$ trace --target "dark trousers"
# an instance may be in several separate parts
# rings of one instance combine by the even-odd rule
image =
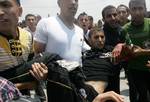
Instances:
[[[131,69],[130,68],[129,73],[132,78],[132,82],[131,80],[129,80],[129,88],[131,92],[129,93],[133,92],[135,93],[133,97],[138,100],[133,101],[136,102],[150,102],[150,72],[146,71],[144,71]],[[132,84],[134,84],[135,88],[132,87],[134,86],[130,86]]]
[[[135,84],[134,80],[132,76],[133,76],[132,71],[133,70],[128,70],[127,72],[127,76],[129,88],[129,96],[130,102],[140,102],[139,99],[139,95],[136,87]]]
[[[108,85],[105,91],[114,91],[119,94],[120,94],[120,71],[122,67],[120,65],[116,65],[115,67],[114,65],[113,73],[113,77],[112,75],[109,79]]]
[[[47,88],[48,101],[51,102],[92,102],[93,100],[98,94],[94,89],[94,88],[90,86],[85,84],[84,81],[84,74],[82,72],[80,67],[78,67],[74,70],[70,72],[69,72],[64,68],[61,67],[57,65],[55,65],[55,68],[51,70],[48,70],[52,72],[48,77]]]

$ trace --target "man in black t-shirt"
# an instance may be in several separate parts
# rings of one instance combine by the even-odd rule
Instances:
[[[105,40],[105,45],[109,46],[114,47],[118,44],[120,43],[124,43],[125,41],[125,33],[122,29],[119,23],[119,19],[116,7],[112,6],[113,5],[109,5],[105,7],[102,11],[102,15],[104,23],[104,27],[103,28],[105,36],[106,42]],[[106,91],[112,90],[118,93],[120,93],[120,71],[122,67],[121,64],[116,64],[115,68],[113,69],[114,75],[115,76],[111,77],[111,79]]]
[[[89,33],[89,41],[91,46],[91,50],[85,52],[83,56],[83,70],[86,76],[86,84],[93,86],[98,93],[103,93],[108,84],[110,76],[112,76],[113,72],[113,70],[112,70],[114,66],[111,61],[110,55],[111,57],[111,52],[112,48],[104,45],[105,43],[105,36],[103,30],[97,27],[95,27],[91,29]]]

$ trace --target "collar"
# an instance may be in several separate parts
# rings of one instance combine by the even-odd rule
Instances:
[[[6,34],[2,32],[0,32],[0,35],[6,38],[7,40],[14,39],[12,34]],[[16,40],[19,39],[19,29],[18,27],[16,31],[17,37],[15,38]]]

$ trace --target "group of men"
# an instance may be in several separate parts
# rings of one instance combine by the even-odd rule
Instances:
[[[94,89],[84,84],[79,83],[83,87],[87,87],[83,90],[74,90],[70,87],[60,82],[63,80],[57,80],[58,82],[48,79],[50,78],[54,78],[52,70],[58,69],[58,72],[69,72],[64,75],[70,76],[77,75],[76,73],[82,74],[80,67],[82,64],[82,52],[88,48],[85,42],[84,43],[83,31],[81,28],[74,24],[74,18],[78,8],[78,0],[58,0],[57,2],[60,9],[60,14],[54,17],[45,18],[41,20],[38,24],[36,28],[36,32],[34,35],[33,42],[35,57],[36,58],[28,62],[28,57],[31,51],[32,37],[29,32],[18,27],[18,20],[22,13],[22,8],[19,0],[0,0],[0,65],[0,76],[1,76],[15,83],[20,82],[27,81],[48,80],[47,89],[48,101],[53,102],[65,101],[66,102],[77,102],[77,98],[76,92],[81,91],[81,95],[83,95],[84,99],[88,99],[93,102],[104,102],[110,100],[117,102],[122,102],[124,101],[122,96],[112,91],[107,92],[98,94]],[[129,7],[131,11],[131,22],[125,25],[123,29],[119,26],[117,14],[117,9],[113,6],[108,6],[104,8],[102,14],[104,22],[105,45],[109,45],[116,48],[112,51],[115,53],[120,52],[113,56],[117,57],[121,56],[124,46],[131,52],[133,56],[129,62],[129,73],[131,79],[135,86],[132,90],[136,92],[136,96],[137,96],[133,102],[137,99],[137,102],[150,102],[149,94],[150,90],[149,86],[149,78],[144,78],[149,76],[149,70],[146,66],[148,60],[149,51],[146,47],[144,41],[148,41],[150,30],[150,19],[144,19],[145,5],[141,0],[130,0]],[[78,62],[78,67],[74,69],[68,69],[67,71],[56,65],[60,63],[57,61],[53,63],[49,62],[50,59],[45,60],[50,55],[46,55],[42,52],[47,52],[52,54],[51,59],[57,60],[53,57],[53,53],[57,55],[62,59],[68,62]],[[108,90],[113,90],[119,93],[118,87],[116,90],[116,84],[113,83],[114,79],[119,80],[118,76],[120,65],[121,64],[117,64],[115,74],[110,81],[110,84],[108,84]],[[128,40],[126,37],[127,32],[130,36],[132,41],[133,46],[127,46],[126,41]],[[86,93],[91,93],[89,92],[97,93],[92,96],[86,95]],[[76,79],[73,79],[74,85],[78,87],[78,82],[76,85]],[[117,48],[121,45],[122,50]],[[54,94],[56,98],[54,100],[53,96]],[[52,69],[55,65],[57,68]],[[84,77],[81,75],[79,75],[82,78]],[[137,62],[141,62],[138,65]],[[68,83],[68,80],[64,82]],[[120,44],[116,47],[117,44]],[[130,80],[129,83],[130,86]]]
[[[19,0],[1,0],[0,3],[0,13],[1,21],[0,19],[1,45],[1,70],[0,75],[5,78],[6,78],[11,81],[15,82],[22,81],[23,79],[20,75],[24,75],[25,74],[29,75],[29,77],[25,78],[26,81],[37,80],[42,80],[47,79],[48,73],[50,74],[50,72],[48,72],[48,67],[44,64],[41,62],[36,62],[31,65],[32,68],[26,68],[26,66],[23,67],[23,66],[27,60],[29,54],[31,50],[30,48],[32,39],[29,33],[26,31],[18,27],[18,20],[22,13],[22,8]],[[66,60],[75,61],[81,63],[81,56],[83,40],[82,31],[78,26],[74,25],[74,17],[76,13],[78,6],[78,1],[76,0],[58,0],[58,4],[61,10],[60,14],[56,17],[47,18],[40,21],[37,27],[37,32],[34,39],[34,50],[36,54],[42,52],[48,52],[57,54],[62,58]],[[110,99],[115,100],[119,102],[122,102],[122,97],[119,95],[113,92],[109,92],[107,93],[98,95],[93,101],[95,102],[99,101],[104,100],[104,101]],[[21,77],[20,79],[15,80],[16,78],[17,77]],[[30,70],[28,71],[24,73],[24,70]],[[63,34],[65,36],[63,36],[59,34]],[[48,97],[48,101],[49,99],[51,97]],[[53,28],[57,27],[57,29]],[[41,35],[42,33],[42,37],[40,37]],[[70,102],[70,100],[67,101]],[[64,37],[63,39],[61,38]]]

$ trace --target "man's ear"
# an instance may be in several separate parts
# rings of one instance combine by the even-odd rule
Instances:
[[[22,15],[23,10],[22,7],[19,7],[18,10],[18,16],[21,17]]]

